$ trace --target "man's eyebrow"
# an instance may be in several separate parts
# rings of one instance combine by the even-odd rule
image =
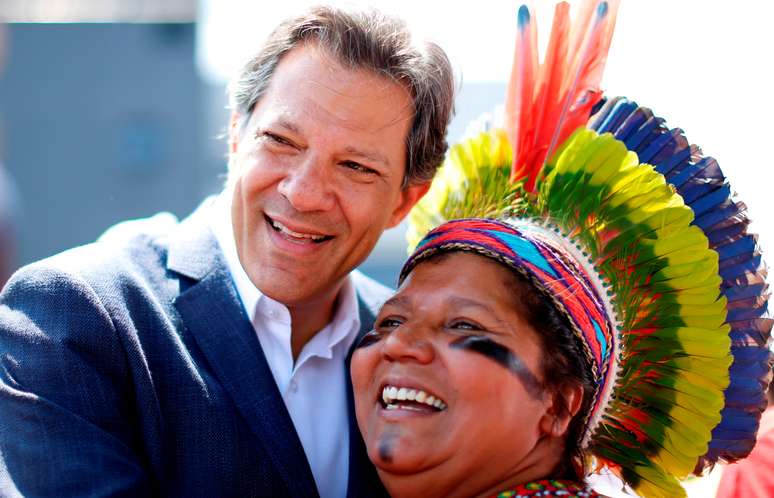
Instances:
[[[360,157],[372,162],[377,162],[382,164],[389,167],[390,163],[389,160],[384,156],[376,152],[364,151],[351,146],[345,147],[345,152],[352,155]]]
[[[286,129],[297,134],[302,134],[301,129],[294,123],[284,118],[279,118],[274,124],[278,126]]]
[[[389,166],[390,162],[386,157],[376,152],[367,151],[359,149],[353,146],[349,146],[344,149],[346,153],[365,159],[372,162],[377,162]],[[302,131],[300,127],[294,123],[284,118],[279,118],[275,121],[275,125],[286,129],[299,135],[302,135]]]

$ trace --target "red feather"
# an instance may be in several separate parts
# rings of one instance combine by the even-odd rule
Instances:
[[[534,22],[525,7],[521,7],[514,60],[506,101],[506,128],[513,147],[513,164],[511,177],[513,181],[525,179],[525,188],[532,192],[539,171],[552,152],[578,127],[586,123],[593,107],[601,97],[599,86],[613,33],[619,0],[585,0],[576,19],[571,22],[569,18],[569,6],[565,1],[557,5],[545,61],[533,72],[538,57]],[[523,23],[525,10],[529,22]]]

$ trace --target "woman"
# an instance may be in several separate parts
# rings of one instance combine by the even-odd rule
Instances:
[[[478,246],[459,244],[455,250],[412,260],[402,285],[396,295],[385,303],[376,321],[374,331],[365,336],[353,358],[352,373],[357,399],[358,420],[371,456],[392,496],[491,496],[524,483],[537,482],[536,488],[555,486],[583,494],[579,464],[579,440],[594,388],[589,368],[565,318],[524,276],[496,259],[482,255]],[[507,231],[508,226],[492,222],[490,226]],[[547,482],[546,478],[563,479],[560,484]],[[588,491],[580,496],[595,496]]]
[[[535,35],[528,9],[520,9],[515,63],[506,103],[504,129],[488,129],[453,147],[426,197],[411,212],[409,236],[416,248],[402,270],[398,293],[383,306],[372,332],[366,335],[351,359],[357,417],[369,454],[389,492],[395,496],[592,496],[583,479],[595,469],[608,468],[643,497],[684,496],[679,480],[717,463],[743,459],[752,449],[770,375],[769,339],[773,321],[765,316],[768,296],[763,264],[742,203],[736,202],[716,162],[691,145],[679,130],[671,130],[649,110],[620,97],[603,101],[597,85],[612,31],[616,2],[588,2],[570,30],[567,4],[558,5],[546,61],[535,70]]]

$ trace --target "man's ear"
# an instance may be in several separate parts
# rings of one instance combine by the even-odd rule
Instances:
[[[240,129],[241,115],[236,112],[237,111],[232,111],[230,117],[228,135],[228,147],[229,155],[235,154],[238,148],[240,137]]]
[[[431,186],[431,182],[424,182],[420,184],[410,184],[401,190],[400,194],[387,225],[387,228],[392,228],[399,224],[406,216],[411,209],[427,192]]]
[[[539,425],[541,432],[552,437],[562,437],[566,432],[570,423],[581,407],[583,400],[583,386],[579,383],[568,383],[561,387],[553,396],[553,400],[540,420]]]

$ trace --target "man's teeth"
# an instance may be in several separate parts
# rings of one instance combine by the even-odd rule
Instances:
[[[382,399],[385,404],[387,409],[397,409],[399,404],[395,402],[405,400],[427,405],[435,408],[440,411],[447,408],[446,403],[442,400],[419,389],[392,386],[388,385],[383,388]]]
[[[271,222],[272,226],[282,232],[292,237],[302,239],[309,239],[315,241],[320,241],[326,237],[323,235],[319,235],[305,234],[293,231],[288,228],[279,222],[272,219]]]

